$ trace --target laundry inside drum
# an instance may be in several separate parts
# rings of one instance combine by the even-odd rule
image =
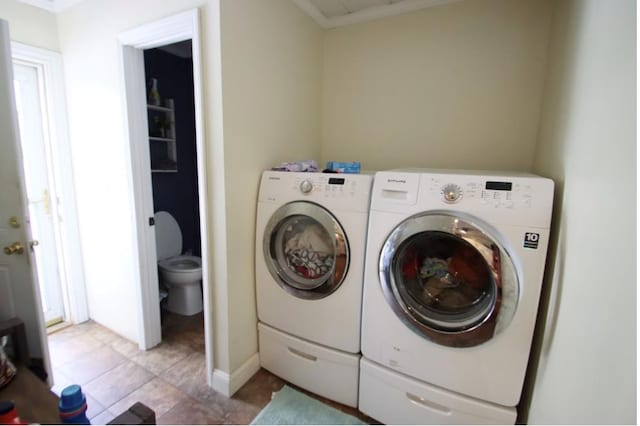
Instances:
[[[428,231],[414,235],[399,248],[397,256],[397,269],[396,278],[398,293],[407,307],[414,312],[420,321],[432,327],[436,323],[438,328],[447,328],[447,322],[454,329],[470,327],[483,318],[490,311],[495,300],[495,284],[490,270],[484,258],[475,248],[461,238],[440,231]]]
[[[311,217],[299,215],[291,217],[283,226],[282,231],[281,247],[284,258],[285,267],[288,276],[293,276],[296,281],[303,280],[304,285],[313,285],[305,281],[321,282],[330,276],[334,268],[335,260],[334,244],[328,231]]]

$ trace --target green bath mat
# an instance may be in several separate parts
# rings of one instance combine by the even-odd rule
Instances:
[[[308,425],[312,424],[319,425],[359,425],[366,424],[355,417],[344,413],[293,389],[285,385],[281,390],[277,392],[269,403],[258,415],[251,424],[256,425]]]

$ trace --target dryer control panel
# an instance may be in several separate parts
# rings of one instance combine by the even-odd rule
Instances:
[[[330,194],[332,197],[339,196],[353,196],[358,189],[358,184],[357,180],[344,178],[345,177],[328,177],[323,175],[321,176],[317,176],[299,177],[294,180],[302,194],[308,194],[313,192],[318,193]]]
[[[316,176],[311,176],[297,177],[294,181],[294,186],[297,186],[300,194],[307,195],[314,193],[317,194],[321,194],[326,198],[330,197],[333,198],[346,198],[355,196],[358,189],[358,182],[352,178],[348,180],[343,177],[329,177],[325,175],[318,175]]]
[[[259,201],[265,202],[282,203],[297,200],[305,200],[324,205],[329,204],[333,208],[368,211],[373,176],[365,174],[337,174],[267,171],[263,173],[260,189]]]

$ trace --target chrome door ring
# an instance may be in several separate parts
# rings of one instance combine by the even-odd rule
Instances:
[[[489,226],[466,214],[447,211],[431,211],[417,214],[406,219],[393,229],[383,245],[379,260],[379,274],[382,290],[386,301],[400,320],[416,333],[433,341],[448,346],[464,347],[477,345],[494,337],[508,325],[515,313],[519,295],[519,284],[514,264],[504,245],[491,235],[498,235]],[[392,270],[398,251],[406,242],[422,233],[443,233],[473,247],[484,259],[490,271],[495,288],[492,291],[490,304],[485,311],[478,312],[467,321],[451,322],[427,317],[405,301],[407,291],[399,291],[400,280],[396,280],[396,271]]]
[[[306,201],[294,201],[280,207],[271,217],[266,225],[263,237],[263,253],[266,265],[271,275],[281,288],[293,296],[305,299],[322,299],[337,290],[344,280],[348,271],[350,260],[349,246],[346,234],[338,220],[327,210],[318,204]],[[276,240],[282,240],[282,225],[290,218],[296,216],[306,217],[317,223],[329,235],[332,245],[334,260],[331,270],[317,279],[296,279],[283,268],[284,256],[281,248],[276,247]]]

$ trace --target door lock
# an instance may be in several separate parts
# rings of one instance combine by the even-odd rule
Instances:
[[[17,217],[15,216],[11,216],[13,217],[10,217],[8,222],[11,227],[14,228],[19,228],[20,226],[20,224]]]
[[[6,255],[19,254],[23,254],[24,250],[24,246],[19,242],[15,242],[10,245],[4,247],[4,252]]]

